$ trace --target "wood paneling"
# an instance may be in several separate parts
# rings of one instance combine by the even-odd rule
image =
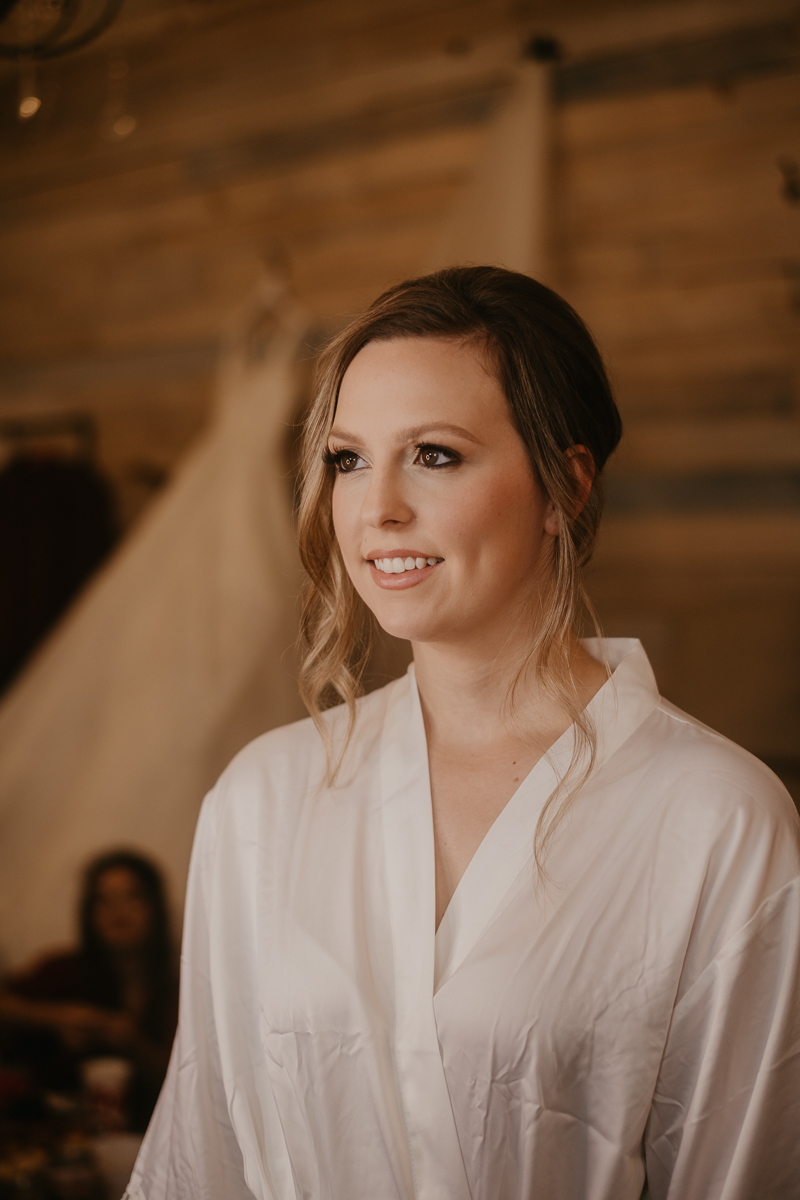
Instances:
[[[609,632],[641,635],[666,696],[773,762],[795,786],[800,735],[800,696],[796,685],[800,637],[800,313],[792,264],[800,262],[800,208],[784,193],[778,159],[800,157],[800,77],[796,72],[748,79],[724,89],[710,85],[565,105],[558,112],[554,266],[558,284],[598,336],[615,379],[627,434],[610,470],[610,511],[591,576],[591,589]]]

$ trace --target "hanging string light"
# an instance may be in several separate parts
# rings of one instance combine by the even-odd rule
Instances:
[[[35,66],[37,62],[62,56],[84,47],[102,34],[116,18],[124,0],[0,0],[0,58],[16,60],[20,65],[18,111],[19,120],[28,121],[41,109],[41,98],[37,84]],[[135,125],[135,119],[119,115],[129,133]]]
[[[19,70],[19,89],[18,114],[20,120],[28,120],[36,114],[41,106],[41,100],[37,84],[35,64],[20,59]]]

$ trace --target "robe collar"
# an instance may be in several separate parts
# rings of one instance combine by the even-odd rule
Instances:
[[[533,848],[538,821],[544,806],[571,764],[575,734],[572,725],[534,766],[490,828],[458,884],[435,935],[435,990],[439,989],[460,966],[522,872],[531,873]],[[595,760],[584,787],[651,713],[660,699],[655,678],[644,650],[637,639],[594,639],[583,639],[584,648],[599,661],[606,660],[613,674],[593,697],[586,710],[596,729],[597,741]]]

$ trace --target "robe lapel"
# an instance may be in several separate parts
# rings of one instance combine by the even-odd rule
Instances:
[[[435,987],[437,991],[460,966],[503,901],[522,871],[533,872],[533,844],[539,815],[572,756],[573,734],[571,728],[533,768],[488,831],[454,891],[436,934],[435,957]]]
[[[532,879],[534,836],[541,811],[571,762],[575,733],[570,727],[535,766],[492,825],[461,878],[435,935],[435,987],[437,991],[458,969],[523,872]],[[634,639],[606,642],[605,646],[613,675],[594,697],[588,708],[597,732],[597,746],[594,775],[658,704],[659,696],[653,673],[640,643]],[[602,648],[594,638],[583,643],[595,657],[602,660]]]
[[[395,1061],[411,1156],[417,1200],[471,1200],[439,1047],[434,1008],[435,868],[432,813],[425,730],[412,671],[403,683],[391,689],[381,743],[381,777],[383,833],[395,973]]]

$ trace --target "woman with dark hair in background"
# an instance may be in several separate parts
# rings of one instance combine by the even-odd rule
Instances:
[[[95,859],[86,869],[79,909],[80,945],[76,951],[46,957],[30,969],[7,978],[0,994],[0,1019],[15,1029],[13,1053],[29,1062],[42,1086],[67,1089],[77,1087],[80,1062],[88,1058],[112,1054],[130,1059],[133,1071],[126,1104],[131,1128],[145,1128],[165,1074],[177,1018],[177,977],[163,882],[159,870],[147,858],[129,851],[114,851]]]
[[[785,1200],[800,1193],[800,849],[797,815],[784,788],[762,763],[662,700],[639,642],[576,637],[587,599],[580,574],[592,551],[602,505],[600,473],[620,437],[620,420],[599,354],[581,320],[561,298],[524,275],[487,267],[450,269],[396,286],[339,335],[326,351],[306,432],[299,544],[309,579],[303,618],[306,655],[300,682],[312,719],[270,732],[239,754],[205,801],[197,831],[186,904],[180,1025],[170,1070],[126,1195],[133,1200],[643,1200]],[[372,622],[413,644],[414,665],[403,679],[358,699]]]

